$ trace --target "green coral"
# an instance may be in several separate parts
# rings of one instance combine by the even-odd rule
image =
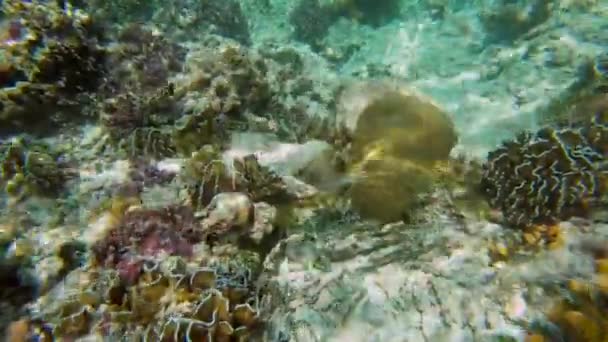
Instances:
[[[100,32],[95,26],[90,16],[79,10],[62,8],[57,2],[35,1],[4,1],[1,6],[7,20],[12,23],[11,43],[3,45],[0,67],[0,77],[3,81],[0,88],[0,123],[4,129],[9,130],[16,127],[30,130],[37,128],[48,130],[48,122],[74,122],[73,117],[84,113],[79,108],[84,102],[83,94],[96,90],[104,73],[105,49],[99,45],[101,38]]]
[[[0,145],[0,159],[1,175],[0,179],[6,193],[13,198],[20,199],[30,195],[52,196],[61,191],[67,179],[67,173],[63,164],[59,161],[60,157],[60,153],[52,150],[45,144],[29,141],[24,138],[16,138],[11,141]]]

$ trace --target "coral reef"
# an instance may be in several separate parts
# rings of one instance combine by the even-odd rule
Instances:
[[[17,201],[31,195],[54,196],[59,195],[64,189],[64,185],[67,180],[76,176],[70,171],[68,159],[59,151],[54,150],[45,144],[26,137],[19,137],[0,144],[1,166],[1,173],[0,178],[3,189],[8,195]]]
[[[185,166],[182,177],[187,187],[191,204],[196,208],[202,208],[211,202],[212,197],[223,192],[245,192],[254,202],[263,201],[271,203],[277,203],[289,198],[282,179],[267,168],[261,166],[254,155],[250,155],[240,158],[226,160],[217,149],[208,144],[192,156]]]
[[[192,255],[193,244],[203,241],[203,230],[195,220],[194,214],[190,208],[174,206],[155,210],[149,209],[135,209],[126,212],[115,227],[110,230],[107,236],[92,247],[93,254],[98,263],[107,267],[116,267],[121,277],[128,282],[133,282],[138,278],[144,259],[153,257],[159,254],[177,255],[188,257]]]
[[[330,0],[325,2],[333,12],[341,16],[347,16],[355,19],[362,23],[376,27],[383,25],[396,18],[400,15],[400,13],[402,2],[398,0],[386,0],[381,2],[366,0]]]
[[[253,226],[255,218],[255,208],[254,204],[246,194],[234,192],[224,192],[215,195],[209,204],[205,209],[204,217],[201,224],[214,234],[219,235],[225,234],[230,231],[231,232],[247,231]]]
[[[584,239],[576,245],[593,260],[593,277],[573,277],[560,280],[557,291],[557,299],[546,312],[544,320],[530,322],[528,329],[530,335],[529,342],[537,340],[542,341],[557,339],[564,341],[606,342],[608,322],[608,312],[605,304],[608,297],[608,264],[606,242],[603,236],[592,240]]]
[[[185,52],[179,45],[168,41],[161,35],[155,34],[140,25],[131,24],[121,30],[117,38],[118,42],[109,52],[109,69],[107,79],[99,96],[98,105],[102,123],[109,135],[113,145],[130,156],[164,157],[173,154],[175,149],[171,137],[172,125],[181,111],[180,104],[174,93],[174,85],[168,81],[170,77],[181,70]]]
[[[346,168],[353,179],[349,195],[355,209],[365,218],[372,218],[387,222],[400,221],[409,216],[411,212],[420,202],[420,196],[429,191],[437,177],[434,170],[437,163],[447,161],[450,151],[458,139],[449,116],[427,98],[404,87],[384,82],[371,82],[353,85],[345,90],[341,97],[341,103],[337,119],[338,131],[338,145],[342,144]]]
[[[599,53],[592,59],[587,60],[579,66],[576,76],[571,85],[564,90],[561,94],[550,101],[547,105],[540,109],[538,114],[539,120],[542,124],[573,124],[587,121],[598,112],[605,111],[608,106],[608,75],[607,58],[606,53]]]
[[[290,22],[294,29],[293,35],[295,39],[308,44],[314,49],[318,50],[323,46],[322,41],[335,19],[332,13],[322,6],[321,0],[300,0],[290,13]]]
[[[177,149],[187,155],[206,144],[219,142],[227,139],[229,130],[244,130],[247,126],[246,118],[248,114],[257,114],[267,109],[272,97],[268,76],[268,71],[264,59],[253,54],[244,47],[232,43],[218,48],[205,48],[195,54],[188,63],[189,67],[186,71],[191,75],[190,81],[177,91],[185,93],[186,111],[190,113],[180,119],[175,132]]]
[[[524,35],[537,26],[548,20],[552,13],[555,2],[552,0],[519,0],[517,1],[497,1],[485,6],[479,16],[482,24],[491,42],[512,42]]]
[[[245,44],[251,43],[247,17],[244,14],[240,2],[235,0],[224,1],[212,0],[195,1],[185,0],[178,0],[169,4],[153,0],[144,2],[139,0],[115,1],[94,0],[89,2],[89,7],[95,16],[116,24],[118,26],[125,23],[142,22],[151,23],[173,34],[178,33],[182,35],[205,34],[215,34],[230,38]]]
[[[377,27],[386,24],[400,15],[401,3],[399,0],[387,0],[380,3],[374,1],[364,0],[299,0],[288,16],[293,29],[294,27],[293,35],[295,39],[308,44],[315,50],[320,51],[324,47],[323,40],[329,31],[330,27],[341,17],[346,17],[355,20],[360,23]]]
[[[79,10],[66,11],[56,2],[36,2],[4,1],[2,5],[6,20],[10,23],[6,29],[10,32],[8,39],[2,41],[1,72],[2,87],[0,91],[1,107],[0,118],[3,130],[9,131],[17,127],[23,130],[30,130],[50,122],[69,122],[75,117],[81,116],[79,107],[84,101],[80,95],[97,90],[105,70],[105,49],[99,45],[102,38],[91,17]]]
[[[251,273],[247,268],[234,266],[230,269],[220,266],[190,267],[176,259],[167,259],[159,263],[148,261],[144,264],[142,273],[135,284],[126,287],[112,270],[80,270],[71,274],[61,292],[51,292],[36,303],[42,310],[36,310],[36,319],[29,323],[31,337],[71,339],[82,337],[163,341],[206,340],[212,341],[221,340],[247,341],[260,323]],[[53,303],[45,303],[51,299]]]
[[[126,196],[138,194],[149,188],[166,184],[174,180],[177,175],[177,170],[159,168],[159,164],[153,164],[142,159],[134,160],[131,166],[131,169],[129,173],[129,181],[122,186],[122,191],[118,192]]]
[[[521,227],[541,223],[552,223],[575,216],[586,216],[594,205],[598,205],[607,189],[608,170],[605,164],[605,158],[608,153],[608,111],[596,112],[588,122],[560,128],[544,128],[535,133],[522,133],[514,140],[505,142],[501,147],[489,153],[482,178],[482,184],[492,206],[501,210],[507,223],[514,226]]]
[[[248,27],[248,20],[242,10],[240,2],[235,0],[224,1],[220,0],[204,0],[197,3],[199,7],[194,10],[201,16],[199,26],[215,27],[212,32],[217,34],[231,38],[236,40],[243,44],[250,44],[250,35]]]
[[[500,269],[488,264],[488,240],[495,238],[506,238],[517,233],[491,224],[460,219],[441,190],[437,192],[435,202],[424,209],[426,221],[412,225],[405,224],[375,225],[351,218],[349,214],[315,215],[302,227],[293,227],[293,234],[280,242],[270,253],[264,263],[264,273],[268,278],[268,290],[264,300],[274,304],[266,337],[269,341],[281,338],[307,340],[316,338],[354,341],[381,340],[435,341],[452,340],[524,341],[523,330],[517,323],[520,308],[510,303],[518,301],[519,295],[511,286],[513,282],[502,277]],[[533,302],[535,298],[525,302],[528,312],[541,308],[550,301]],[[523,258],[529,272],[538,272],[530,261],[536,257],[529,255]],[[530,289],[530,297],[535,297],[536,292]],[[285,309],[291,305],[297,306],[293,310]]]

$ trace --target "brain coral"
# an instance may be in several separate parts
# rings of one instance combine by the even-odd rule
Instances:
[[[366,82],[359,84],[355,84],[345,90],[341,96],[338,115],[336,120],[338,127],[346,137],[340,137],[346,146],[348,167],[353,179],[349,194],[353,206],[362,217],[387,222],[394,222],[410,217],[411,212],[420,202],[418,198],[431,189],[436,177],[433,173],[434,168],[439,162],[446,161],[457,140],[456,132],[448,114],[430,100],[410,89],[395,84]]]
[[[501,147],[489,153],[482,178],[482,187],[488,196],[491,205],[502,210],[506,222],[514,226],[523,227],[533,224],[554,222],[574,216],[587,214],[591,206],[601,201],[601,197],[606,191],[608,176],[608,166],[605,159],[608,154],[608,111],[598,111],[588,123],[558,128],[543,128],[534,134],[522,133],[514,140],[505,142]]]

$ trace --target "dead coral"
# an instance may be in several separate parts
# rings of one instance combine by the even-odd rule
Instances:
[[[597,205],[607,188],[608,171],[605,161],[608,151],[608,111],[597,112],[587,123],[561,128],[544,128],[535,133],[522,133],[514,140],[505,142],[501,147],[489,153],[482,180],[482,184],[490,201],[490,205],[502,211],[506,222],[514,226],[521,227],[543,223],[549,224],[575,216],[586,216],[593,205]]]

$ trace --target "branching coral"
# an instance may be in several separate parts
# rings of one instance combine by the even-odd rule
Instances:
[[[1,107],[0,118],[3,128],[18,126],[23,127],[25,122],[30,129],[37,124],[59,119],[52,112],[59,109],[66,110],[82,104],[78,95],[96,90],[105,71],[105,49],[99,46],[101,36],[90,17],[81,11],[68,11],[60,7],[57,2],[30,1],[26,2],[16,1],[6,1],[2,4],[5,15],[11,23],[8,28],[11,33],[8,40],[2,42],[2,56],[3,82],[0,91]]]
[[[111,50],[110,59],[112,65],[99,102],[99,110],[101,114],[101,120],[110,137],[112,143],[130,156],[160,157],[171,155],[174,151],[172,136],[172,125],[180,112],[179,102],[174,93],[174,85],[168,81],[171,74],[180,70],[184,52],[180,47],[165,40],[162,36],[156,35],[138,25],[133,24],[126,27],[119,35],[119,44]]]
[[[560,128],[544,128],[534,134],[522,133],[514,140],[505,142],[501,147],[489,153],[482,180],[482,184],[492,206],[501,210],[507,223],[520,227],[541,223],[551,223],[575,216],[586,216],[593,205],[598,203],[607,190],[608,170],[605,159],[608,154],[608,111],[603,111],[595,114],[590,121],[573,126]]]
[[[254,155],[250,155],[243,158],[226,161],[220,152],[211,145],[207,145],[192,156],[185,168],[183,178],[187,185],[191,203],[195,208],[201,208],[207,205],[216,194],[223,192],[245,192],[255,201],[266,201],[270,203],[280,202],[288,198],[282,179],[271,171],[261,166]]]

